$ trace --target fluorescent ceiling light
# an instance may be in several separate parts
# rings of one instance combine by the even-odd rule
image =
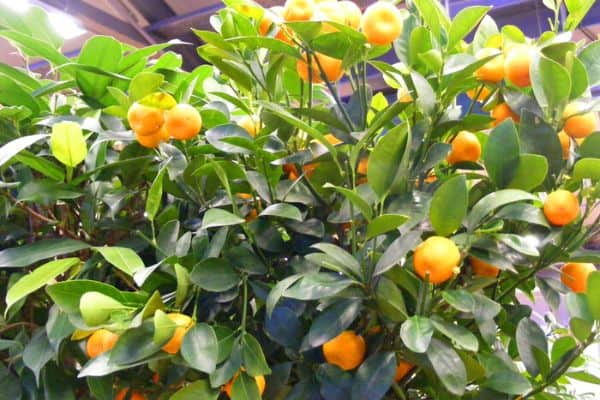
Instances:
[[[62,12],[56,12],[49,12],[49,19],[52,26],[57,33],[65,39],[72,39],[82,35],[86,33],[86,30],[82,28],[74,18]]]
[[[27,0],[0,0],[0,4],[1,4],[14,11],[21,14],[25,13],[31,6],[31,3]]]

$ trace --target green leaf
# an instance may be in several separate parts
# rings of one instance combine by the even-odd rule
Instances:
[[[141,99],[159,90],[165,79],[163,75],[158,73],[147,72],[143,72],[136,75],[131,81],[129,87],[129,95],[132,101],[136,101]]]
[[[565,0],[565,4],[569,14],[568,15],[564,23],[564,29],[567,30],[574,31],[584,18],[588,12],[592,7],[595,3],[595,0]]]
[[[318,243],[311,246],[311,247],[319,250],[326,254],[330,257],[329,262],[339,266],[342,271],[348,275],[356,277],[362,277],[362,270],[360,264],[355,257],[340,247],[333,244],[325,243]]]
[[[339,335],[353,323],[359,315],[362,303],[353,299],[344,299],[330,306],[318,315],[313,321],[309,331],[303,341],[300,351],[305,351],[320,346]]]
[[[565,374],[568,378],[583,382],[589,383],[595,385],[600,385],[600,377],[594,375],[590,373],[583,371],[577,371],[573,372],[569,372]]]
[[[427,356],[436,374],[449,392],[457,396],[463,396],[467,382],[467,373],[463,362],[454,349],[438,339],[432,339],[427,352]]]
[[[384,273],[400,262],[406,255],[410,251],[414,249],[421,240],[421,231],[410,231],[395,239],[388,247],[378,261],[375,267],[374,276],[380,275]]]
[[[156,310],[153,318],[154,328],[153,341],[158,344],[163,344],[169,340],[173,335],[177,326],[162,310]]]
[[[339,192],[355,206],[358,208],[365,218],[369,221],[373,218],[372,211],[370,205],[354,190],[349,189],[342,187],[333,185],[327,182],[322,188],[331,188]]]
[[[261,397],[258,386],[254,378],[249,377],[245,372],[241,372],[235,380],[232,387],[232,399],[239,400],[261,400]]]
[[[30,56],[43,58],[55,66],[57,66],[68,63],[71,61],[58,50],[43,40],[34,37],[30,35],[12,30],[0,30],[0,35],[6,38],[12,43],[17,45],[22,51]]]
[[[549,170],[549,177],[556,179],[563,169],[562,148],[557,135],[555,129],[535,114],[526,109],[523,109],[519,126],[519,135],[522,153],[538,154],[544,156],[548,162]]]
[[[596,40],[587,45],[578,55],[579,60],[583,63],[587,72],[589,80],[589,86],[592,87],[597,86],[600,82],[600,40]]]
[[[467,329],[460,325],[451,323],[434,317],[431,321],[435,329],[451,340],[454,346],[469,351],[474,352],[478,352],[478,342],[476,336]]]
[[[434,327],[430,319],[421,316],[415,315],[406,320],[401,326],[400,335],[401,339],[408,349],[416,353],[424,353],[428,350],[434,331]]]
[[[408,317],[408,313],[406,309],[404,298],[402,292],[394,282],[386,277],[384,276],[379,279],[375,293],[375,299],[382,316],[394,322],[400,322],[406,320]]]
[[[433,0],[415,0],[414,3],[425,23],[431,30],[437,40],[440,40],[442,31],[443,30],[449,31],[451,24],[449,19],[445,12],[437,1]]]
[[[528,318],[524,318],[518,323],[515,338],[520,357],[529,373],[535,378],[540,372],[540,366],[539,366],[534,353],[534,348],[539,350],[545,354],[547,353],[548,349],[546,338],[542,329],[534,322]]]
[[[10,106],[23,106],[30,110],[34,114],[38,114],[40,111],[40,105],[34,97],[24,88],[5,75],[0,72],[0,103]],[[0,37],[2,34],[0,30]]]
[[[592,322],[575,317],[572,317],[569,322],[569,326],[574,336],[581,342],[585,342],[589,337],[592,331],[593,326]]]
[[[68,167],[75,167],[84,160],[87,154],[87,147],[81,127],[77,122],[65,121],[53,125],[50,139],[50,143],[52,154],[55,158]]]
[[[161,168],[155,178],[148,192],[145,206],[146,216],[148,220],[153,221],[161,205],[162,198],[163,192],[163,179],[164,175],[167,170],[168,163],[165,163]]]
[[[514,203],[506,206],[499,210],[496,216],[498,219],[502,219],[522,221],[549,228],[551,228],[541,209],[530,204],[524,203]]]
[[[408,134],[405,126],[399,125],[380,138],[370,156],[368,162],[368,166],[367,173],[369,185],[378,196],[382,198],[392,191],[396,190],[403,175],[408,172],[402,166],[402,160],[404,159],[407,148]]]
[[[600,180],[600,158],[584,158],[577,161],[573,169],[573,174],[572,179],[575,181],[579,181],[583,179],[589,179],[594,182]]]
[[[505,189],[487,195],[477,202],[469,214],[465,222],[465,225],[469,231],[473,231],[482,221],[482,220],[496,209],[505,205],[512,203],[529,200],[529,201],[538,200],[536,196],[524,191],[513,189]]]
[[[394,381],[397,366],[395,353],[391,352],[376,352],[369,356],[361,365],[356,373],[351,392],[351,400],[382,400]]]
[[[593,158],[600,159],[600,132],[596,132],[585,138],[578,151],[582,158]]]
[[[7,143],[0,147],[0,167],[10,160],[16,155],[23,150],[44,138],[48,137],[48,134],[35,134],[18,138]]]
[[[465,175],[458,175],[444,182],[435,192],[431,204],[429,214],[432,225],[438,235],[446,236],[455,232],[461,225],[467,213],[468,205],[468,190]]]
[[[109,365],[123,365],[132,364],[144,360],[145,363],[149,357],[159,352],[164,343],[156,343],[153,339],[153,335],[154,325],[152,321],[148,321],[139,327],[126,330],[120,337],[110,353]]]
[[[302,275],[298,274],[289,276],[277,282],[277,283],[270,291],[266,301],[266,308],[267,316],[270,318],[275,307],[281,298],[284,294],[286,290],[302,277]]]
[[[251,376],[269,375],[271,372],[264,355],[260,344],[250,333],[245,333],[242,338],[242,360],[247,373]]]
[[[79,310],[86,325],[91,327],[107,323],[115,312],[131,308],[112,298],[100,292],[92,291],[83,294],[79,300]]]
[[[209,374],[214,372],[216,368],[219,348],[218,347],[218,339],[212,327],[204,323],[200,323],[192,327],[186,334],[183,339],[181,350],[181,355],[191,367],[201,372]]]
[[[58,276],[62,274],[72,267],[76,265],[80,262],[79,258],[66,258],[63,259],[51,261],[34,269],[31,273],[25,275],[21,278],[8,289],[6,296],[6,313],[13,304],[54,280]]]
[[[261,48],[265,48],[270,50],[274,53],[282,53],[296,58],[300,58],[300,54],[296,48],[278,39],[268,37],[246,36],[237,36],[239,37],[229,38],[225,42],[235,44],[242,44],[253,50]]]
[[[316,272],[310,272],[303,275],[301,280],[294,285],[285,290],[284,296],[287,297],[305,301],[312,300],[322,299],[327,297],[334,296],[354,283],[354,281],[340,276],[336,274]]]
[[[79,251],[91,247],[85,243],[71,239],[66,238],[62,239],[45,239],[35,243],[22,245],[18,247],[5,249],[0,252],[0,267],[25,267],[33,264],[39,261],[50,258]]]
[[[144,262],[142,260],[135,251],[129,248],[121,247],[109,247],[105,246],[103,247],[95,247],[94,250],[98,251],[108,262],[120,270],[131,276],[135,273],[145,268]]]
[[[588,276],[587,283],[587,288],[586,295],[590,312],[595,320],[600,321],[600,272],[594,271]]]
[[[207,400],[217,400],[221,392],[217,389],[212,389],[208,381],[204,380],[197,380],[190,383],[173,394],[170,398],[170,400],[196,400],[200,399]]]
[[[202,261],[195,265],[190,275],[190,281],[201,288],[213,292],[222,292],[231,289],[239,284],[241,278],[237,271],[226,260],[214,258],[210,258]]]
[[[72,185],[59,183],[45,179],[43,179],[30,181],[23,186],[22,186],[17,198],[20,201],[39,203],[45,205],[49,205],[54,203],[58,200],[75,199],[80,197],[84,194]]]
[[[408,216],[399,214],[383,214],[378,216],[374,219],[368,224],[367,229],[365,236],[365,240],[369,240],[383,234],[396,229],[407,221],[409,218]]]
[[[490,134],[487,142],[483,156],[483,160],[490,179],[498,188],[505,188],[511,181],[515,175],[520,159],[520,152],[518,136],[514,123],[510,118],[493,129]]]
[[[39,384],[40,373],[42,369],[55,355],[54,351],[44,329],[40,328],[35,333],[31,339],[27,344],[22,354],[23,362],[34,374],[37,383]]]
[[[291,204],[285,203],[276,203],[278,204],[273,204],[264,209],[260,214],[260,216],[269,216],[282,218],[295,220],[301,222],[302,220],[302,215],[299,209],[295,206]]]
[[[452,22],[449,33],[447,47],[448,51],[452,49],[471,31],[475,28],[491,8],[492,7],[478,6],[464,8],[457,13]]]
[[[100,70],[115,73],[120,72],[118,69],[122,56],[122,45],[115,38],[104,36],[94,36],[86,42],[82,48],[77,61],[80,64],[98,68]],[[95,99],[101,99],[104,95],[113,78],[79,70],[75,75],[78,85],[84,94],[89,97]]]
[[[202,223],[202,228],[207,229],[217,227],[235,225],[241,224],[245,222],[245,220],[227,211],[217,208],[211,208],[205,212]]]
[[[520,189],[526,191],[535,189],[543,183],[548,173],[548,161],[544,156],[533,154],[521,154],[519,162],[513,177],[507,187],[514,189]]]
[[[155,108],[166,110],[170,109],[176,106],[177,102],[173,96],[168,93],[164,92],[155,92],[145,96],[137,102],[140,104]]]
[[[27,151],[22,151],[21,153],[16,155],[13,159],[50,178],[60,182],[64,180],[65,176],[64,170],[53,162],[50,161],[45,158],[35,155]]]
[[[571,86],[571,79],[567,69],[557,62],[543,55],[539,55],[533,62],[531,68],[531,84],[536,98],[539,104],[546,113],[552,117],[556,117],[552,113],[562,109],[570,98]]]
[[[184,267],[177,263],[176,263],[174,267],[177,283],[175,302],[175,307],[181,307],[186,299],[189,291],[189,287],[190,281],[189,274],[188,270]]]
[[[499,371],[492,373],[490,377],[485,380],[483,386],[501,393],[504,393],[514,395],[521,395],[531,390],[531,385],[527,379],[520,374],[507,368],[506,370]]]
[[[499,241],[511,248],[523,254],[534,257],[539,257],[539,252],[535,244],[523,237],[515,234],[499,234],[495,236],[499,239]]]

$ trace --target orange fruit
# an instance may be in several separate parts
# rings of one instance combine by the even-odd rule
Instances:
[[[253,198],[253,195],[249,193],[237,193],[237,196],[241,199],[245,200],[249,200]]]
[[[518,122],[520,121],[520,117],[514,112],[512,110],[506,103],[499,103],[492,109],[490,115],[494,120],[492,124],[494,126],[498,125],[508,118],[511,118],[513,121]]]
[[[326,134],[325,137],[327,141],[331,144],[335,146],[343,143],[343,141],[339,139],[335,136],[332,134]]]
[[[314,19],[318,21],[329,21],[341,24],[345,24],[345,15],[344,11],[340,9],[337,2],[333,1],[328,1],[324,2],[320,2],[316,4],[315,11]],[[321,31],[326,33],[331,32],[335,32],[339,30],[326,22],[322,24]]]
[[[378,334],[382,332],[382,327],[379,325],[374,325],[367,331],[366,335],[369,336]]]
[[[176,324],[177,326],[173,335],[169,341],[162,347],[162,350],[170,354],[176,354],[180,350],[184,336],[194,324],[192,318],[184,314],[178,313],[170,313],[166,315],[170,320]]]
[[[323,70],[324,76],[329,82],[334,82],[338,80],[342,77],[344,72],[342,68],[342,60],[337,59],[318,53],[314,53],[312,58],[317,58],[320,65]],[[309,80],[309,66],[305,55],[304,58],[297,61],[296,69],[299,75],[303,81],[308,82]],[[311,77],[313,83],[319,83],[323,82],[320,70],[316,59],[311,59],[310,71]]]
[[[257,219],[258,217],[257,210],[255,209],[251,209],[245,217],[245,221],[249,223]]]
[[[397,98],[400,103],[408,103],[413,101],[413,98],[411,94],[406,88],[402,87],[400,87],[397,92]]]
[[[361,29],[368,42],[375,45],[384,45],[389,44],[399,37],[402,32],[403,24],[402,16],[398,8],[390,2],[379,1],[367,7],[361,19]]]
[[[568,136],[579,139],[580,138],[585,138],[598,129],[598,121],[594,112],[579,114],[585,107],[584,103],[576,102],[572,102],[566,106],[563,115],[563,119],[565,119],[563,130]]]
[[[477,258],[471,256],[469,259],[472,267],[473,273],[478,276],[486,277],[490,277],[494,278],[497,277],[500,271],[497,267]]]
[[[413,261],[415,272],[423,279],[428,278],[429,282],[436,284],[442,283],[452,278],[458,271],[461,256],[459,250],[452,240],[439,236],[432,236],[427,239],[418,246],[414,252]]]
[[[479,94],[476,100],[480,102],[484,101],[490,96],[492,92],[489,88],[485,87],[483,87],[479,93]],[[473,99],[479,90],[480,89],[471,89],[466,92],[466,95],[471,99]]]
[[[315,5],[313,0],[287,0],[285,3],[282,14],[284,20],[289,22],[294,21],[307,21],[311,19],[315,11]]]
[[[396,383],[402,380],[414,367],[414,365],[404,361],[402,361],[398,364],[394,380],[395,380]]]
[[[288,177],[289,180],[294,180],[298,179],[299,175],[298,171],[295,165],[291,163],[282,166],[284,172]]]
[[[481,145],[476,135],[467,131],[460,131],[451,142],[452,147],[447,159],[450,164],[468,161],[474,162],[478,161],[481,155]]]
[[[576,195],[566,190],[560,189],[549,194],[544,202],[543,211],[548,221],[555,226],[564,226],[574,221],[579,214],[580,208],[578,199]]]
[[[122,400],[126,399],[128,394],[129,394],[129,399],[132,400],[146,400],[147,398],[143,393],[128,388],[124,388],[119,391],[115,397],[115,400]]]
[[[366,157],[360,159],[358,164],[357,167],[357,173],[363,175],[367,175],[368,169],[368,158]]]
[[[574,292],[579,293],[585,293],[587,288],[587,280],[589,275],[596,270],[595,266],[590,263],[566,263],[561,269],[561,281]]]
[[[196,108],[188,104],[180,104],[167,111],[165,118],[165,128],[171,137],[180,140],[188,140],[193,138],[200,132],[202,125],[202,120],[200,114]]]
[[[235,381],[239,375],[239,373],[236,373],[232,379],[224,385],[222,390],[227,394],[227,396],[231,398],[233,385]],[[260,395],[262,396],[266,387],[266,382],[264,376],[260,375],[259,376],[255,376],[254,378],[258,387]]]
[[[527,87],[531,85],[530,72],[530,67],[532,59],[531,49],[525,45],[518,45],[511,48],[505,58],[504,67],[504,75],[513,85],[520,87]]]
[[[344,331],[341,334],[327,342],[323,346],[323,353],[326,360],[329,364],[337,365],[337,366],[346,371],[352,370],[358,367],[364,359],[366,352],[366,344],[364,338],[353,331]]]
[[[105,352],[109,351],[113,348],[117,341],[120,336],[105,329],[99,329],[92,333],[88,339],[86,346],[86,352],[89,358],[93,358]]]
[[[273,23],[274,22],[272,17],[268,11],[265,11],[259,23],[258,30],[259,34],[262,36],[266,36],[270,30]]]
[[[361,10],[358,5],[351,1],[347,0],[344,0],[337,3],[338,7],[340,8],[344,15],[344,24],[354,29],[359,30],[362,14]]]
[[[304,175],[307,179],[313,178],[312,177],[316,169],[319,165],[319,163],[310,163],[308,164],[307,164],[302,167]]]
[[[483,48],[476,52],[476,59],[482,59],[493,55],[498,54],[495,58],[493,58],[475,71],[474,75],[477,79],[485,82],[498,83],[504,79],[504,56],[499,50],[492,48]]]
[[[137,103],[135,103],[129,108],[127,118],[128,118],[128,122],[132,130],[139,136],[146,136],[155,134],[162,126],[165,119],[164,114],[164,110],[157,108],[147,106]]]
[[[260,123],[253,118],[253,117],[246,115],[239,120],[237,124],[241,127],[247,131],[250,136],[255,137],[256,135],[260,130]]]
[[[562,151],[563,159],[567,159],[569,158],[570,150],[570,138],[563,130],[558,133],[558,137],[562,148]]]
[[[135,134],[136,138],[140,145],[147,148],[157,148],[159,145],[162,140],[163,142],[163,135],[160,130],[156,132],[156,133],[152,135],[148,135],[144,136],[140,135],[136,132]]]

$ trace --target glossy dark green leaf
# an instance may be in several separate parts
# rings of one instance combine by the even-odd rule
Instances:
[[[540,368],[535,357],[533,348],[536,348],[542,352],[547,353],[547,343],[545,335],[541,328],[534,322],[530,319],[524,317],[518,324],[515,338],[520,357],[528,371],[534,377],[540,373]]]
[[[402,161],[405,156],[407,139],[408,137],[406,129],[401,125],[396,128],[391,130],[377,142],[374,149],[369,157],[367,173],[369,185],[380,198],[394,190],[405,171],[401,170]]]
[[[0,266],[5,268],[24,267],[31,265],[39,261],[57,256],[76,252],[91,247],[83,242],[66,238],[60,239],[45,239],[31,244],[27,244],[17,247],[5,249],[0,252]]]
[[[295,206],[291,204],[285,203],[276,203],[278,204],[273,204],[264,209],[260,214],[260,216],[269,216],[290,219],[298,221],[302,221],[302,215],[299,209]]]
[[[249,375],[242,371],[235,380],[232,387],[232,399],[239,400],[261,400],[261,397],[258,386],[254,378],[250,377]]]
[[[587,71],[589,79],[589,85],[593,87],[600,84],[600,41],[597,40],[590,43],[580,52],[578,56],[579,60],[583,63]]]
[[[495,185],[501,189],[507,187],[514,177],[520,161],[520,151],[519,142],[516,129],[512,120],[508,119],[493,129],[490,134],[482,157],[490,179]]]
[[[130,329],[124,332],[120,337],[110,353],[110,364],[131,364],[146,359],[159,351],[164,343],[156,343],[153,339],[154,324],[149,320],[139,327]]]
[[[356,191],[326,183],[323,187],[326,188],[332,188],[342,194],[347,199],[355,206],[356,206],[367,220],[369,221],[373,218],[371,207]]]
[[[408,313],[406,309],[404,298],[401,289],[391,280],[384,276],[379,279],[375,293],[375,299],[382,316],[394,322],[401,322],[408,318]]]
[[[468,351],[474,352],[478,352],[478,342],[476,336],[467,329],[460,325],[445,321],[434,317],[431,321],[435,329],[452,341],[453,345]]]
[[[37,142],[43,139],[48,137],[50,135],[44,134],[35,134],[21,137],[13,140],[3,145],[0,149],[0,167],[10,160],[16,155],[20,152]]]
[[[326,254],[329,258],[325,261],[329,264],[333,264],[339,267],[339,269],[347,275],[357,277],[362,277],[363,273],[360,264],[356,258],[340,247],[329,243],[318,243],[311,246],[311,247],[319,250]]]
[[[52,204],[59,200],[77,199],[83,195],[83,193],[71,185],[60,183],[45,179],[41,180],[31,181],[22,186],[17,197],[19,201],[41,203],[45,205]]]
[[[416,353],[424,353],[428,350],[434,331],[434,327],[430,319],[425,317],[415,315],[406,320],[401,326],[400,335],[404,344],[405,344],[408,349]]]
[[[522,221],[549,228],[550,226],[541,209],[530,204],[524,203],[513,203],[504,207],[497,212],[496,217],[500,219],[504,219]]]
[[[578,181],[584,179],[589,179],[595,182],[600,180],[600,158],[584,158],[577,161],[574,167],[572,175],[572,180]]]
[[[600,132],[595,132],[589,136],[585,138],[585,139],[579,148],[579,154],[584,158],[596,158],[596,159],[600,158]]]
[[[548,172],[548,161],[544,156],[532,154],[522,154],[519,159],[519,162],[513,177],[507,186],[508,188],[517,189],[528,191],[532,190],[541,185],[544,181]]]
[[[170,400],[195,400],[199,399],[208,400],[217,400],[220,394],[219,390],[211,388],[209,383],[205,380],[197,380],[190,383],[173,394],[170,398]]]
[[[345,289],[355,282],[351,280],[335,274],[314,272],[303,275],[301,279],[292,286],[286,289],[284,293],[284,297],[294,298],[300,300],[315,300],[320,299],[334,295]]]
[[[594,271],[588,276],[587,281],[587,288],[586,295],[590,312],[595,320],[598,321],[600,320],[600,272]]]
[[[359,314],[362,302],[352,299],[348,299],[337,302],[326,309],[315,318],[308,333],[305,337],[300,350],[306,350],[320,346],[326,342],[336,337],[352,324]]]
[[[202,323],[194,326],[187,332],[182,341],[181,354],[184,359],[191,367],[199,371],[209,374],[215,371],[217,363],[218,353],[218,340],[213,328],[206,324]]]
[[[453,20],[450,28],[447,46],[449,50],[453,49],[455,45],[459,43],[469,32],[475,28],[487,13],[489,11],[490,7],[481,6],[465,7],[457,13]]]
[[[480,224],[482,220],[496,209],[505,205],[522,201],[530,200],[537,200],[537,197],[527,192],[514,189],[505,189],[487,195],[477,202],[470,212],[465,222],[467,229],[471,231],[475,229]]]
[[[245,333],[242,338],[242,361],[247,373],[251,376],[259,376],[268,375],[272,372],[267,363],[262,347],[255,337],[248,333]]]
[[[487,388],[492,389],[500,393],[504,393],[512,395],[521,395],[531,390],[531,385],[528,380],[519,373],[509,370],[502,370],[494,373],[488,378],[484,382],[483,386]]]
[[[369,224],[366,231],[365,240],[369,240],[383,234],[388,232],[394,230],[406,222],[409,218],[409,216],[398,214],[382,214],[373,219]]]
[[[400,262],[406,255],[409,251],[413,250],[420,241],[421,231],[411,231],[404,234],[392,242],[388,247],[377,263],[375,269],[374,276],[376,276],[384,273]]]
[[[54,351],[44,329],[38,329],[25,347],[22,357],[23,357],[23,362],[34,374],[37,382],[39,383],[40,375],[42,369],[55,355]]]
[[[213,258],[209,258],[195,265],[190,275],[190,281],[201,288],[213,292],[220,292],[228,290],[238,285],[241,280],[239,273],[234,269],[232,265],[222,259]]]
[[[456,231],[461,225],[467,213],[468,203],[468,191],[465,175],[457,175],[443,183],[435,192],[430,207],[429,216],[433,227],[438,235],[442,236],[446,236]]]
[[[124,247],[109,247],[105,246],[103,247],[95,247],[94,249],[97,251],[111,264],[122,271],[131,276],[138,271],[145,268],[144,262],[134,250]]]
[[[393,382],[396,371],[396,355],[392,352],[377,352],[368,357],[357,370],[354,382],[352,386],[352,400],[361,400],[365,399],[374,400],[379,400],[383,398]]]
[[[562,152],[562,148],[555,130],[551,125],[547,123],[532,111],[526,109],[521,112],[521,121],[519,125],[519,137],[522,153],[536,154],[544,156],[548,162],[549,176],[556,180],[563,167]]]
[[[217,227],[233,225],[237,225],[245,222],[245,220],[227,211],[217,208],[211,208],[205,212],[204,217],[202,223],[202,228],[207,229]]]
[[[150,221],[153,221],[160,207],[163,193],[163,178],[166,171],[166,164],[159,171],[151,185],[148,191],[146,202],[145,206],[146,216]]]
[[[463,396],[467,382],[467,373],[463,362],[454,349],[445,343],[439,340],[434,338],[431,342],[427,351],[427,356],[436,374],[449,392],[457,396]]]

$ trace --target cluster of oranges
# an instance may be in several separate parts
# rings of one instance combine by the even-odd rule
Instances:
[[[149,106],[136,102],[129,109],[127,118],[130,126],[133,131],[138,142],[143,146],[149,148],[156,148],[162,142],[170,139],[187,140],[194,138],[200,131],[202,127],[202,120],[200,114],[197,109],[188,104],[178,104],[171,108],[166,110],[161,108]]]
[[[334,0],[317,1],[313,0],[287,0],[283,7],[279,6],[273,7],[266,11],[259,23],[259,33],[264,36],[268,35],[271,30],[276,29],[275,38],[294,45],[293,31],[281,23],[287,22],[310,21],[322,21],[322,32],[328,33],[338,31],[336,27],[328,22],[344,25],[352,29],[359,30],[365,35],[367,42],[373,45],[386,45],[391,43],[400,36],[403,26],[403,18],[398,8],[390,2],[380,1],[369,6],[363,14],[360,9],[354,2],[347,0],[340,1]],[[318,53],[310,55],[310,61],[306,55],[296,63],[297,71],[302,80],[318,84],[326,80],[333,83],[343,76],[342,60]]]
[[[362,364],[366,354],[366,343],[364,338],[353,331],[348,330],[342,332],[336,337],[325,343],[322,347],[324,357],[327,363],[338,366],[341,370],[348,371],[353,370]],[[399,382],[415,367],[411,364],[401,360],[397,367],[394,381]],[[381,327],[376,327],[378,332]]]

